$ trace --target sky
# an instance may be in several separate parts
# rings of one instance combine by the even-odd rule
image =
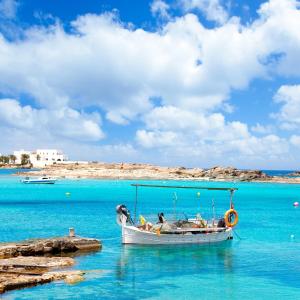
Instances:
[[[247,1],[241,0],[155,0],[151,1],[141,0],[50,0],[0,0],[0,153],[7,154],[20,149],[55,148],[62,149],[72,160],[151,163],[161,165],[194,167],[233,166],[240,168],[279,169],[300,169],[300,2],[293,0]]]

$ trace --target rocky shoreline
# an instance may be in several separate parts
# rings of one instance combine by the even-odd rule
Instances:
[[[295,177],[300,177],[300,171],[295,171],[295,172],[288,174],[288,176]]]
[[[71,267],[75,264],[75,259],[65,255],[72,253],[78,253],[94,251],[98,251],[102,246],[99,240],[73,236],[71,237],[61,237],[57,238],[29,240],[16,243],[0,243],[0,294],[8,291],[47,283],[58,280],[64,280],[66,283],[73,284],[84,280],[85,271],[63,270],[59,269]]]
[[[89,163],[87,164],[59,164],[46,167],[38,171],[31,171],[24,173],[19,173],[16,175],[37,176],[41,176],[45,175],[58,178],[81,179],[79,178],[104,179],[135,179],[140,180],[144,179],[155,180],[188,180],[211,181],[248,181],[263,182],[286,183],[300,183],[300,178],[294,178],[274,176],[270,176],[259,170],[242,170],[232,167],[223,167],[217,166],[209,169],[176,167],[164,167],[147,164],[125,163]]]

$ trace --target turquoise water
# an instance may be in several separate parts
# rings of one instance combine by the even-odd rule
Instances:
[[[34,170],[39,170],[37,169],[28,169],[16,168],[13,168],[9,169],[0,169],[0,176],[10,175],[15,174],[19,172],[28,172]]]
[[[19,182],[20,178],[11,176],[0,176],[0,241],[20,240],[32,237],[47,237],[67,234],[69,227],[74,227],[78,235],[98,238],[103,240],[103,251],[83,256],[77,258],[76,269],[87,270],[86,280],[76,285],[69,285],[59,282],[11,292],[4,295],[4,299],[176,299],[300,299],[300,210],[293,207],[293,201],[300,201],[300,185],[273,184],[235,183],[239,190],[235,195],[235,207],[239,213],[240,221],[236,230],[242,240],[236,239],[216,245],[206,246],[158,246],[152,247],[122,246],[120,242],[120,230],[115,221],[115,205],[123,203],[133,210],[135,191],[130,185],[131,181],[69,180],[62,180],[53,185],[24,185]],[[200,199],[194,190],[177,190],[177,216],[184,212],[191,216],[201,210],[203,217],[212,217],[211,199],[214,199],[217,215],[221,215],[228,207],[228,192],[201,191]],[[163,211],[169,219],[173,213],[173,190],[144,189],[139,192],[140,199],[138,211],[155,219],[158,212]],[[185,185],[228,186],[232,183],[216,183],[206,182],[200,183],[186,182]],[[65,192],[70,192],[72,196],[66,197]]]

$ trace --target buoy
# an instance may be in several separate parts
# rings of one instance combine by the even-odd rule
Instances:
[[[296,207],[300,206],[299,205],[299,202],[294,202],[293,206]]]
[[[294,239],[294,235],[293,234],[289,236],[291,237],[289,238]]]
[[[70,196],[72,194],[70,192],[66,192],[65,194],[66,196]]]
[[[200,192],[197,192],[197,197],[200,197]]]

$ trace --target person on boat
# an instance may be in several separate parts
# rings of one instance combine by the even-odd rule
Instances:
[[[116,208],[117,213],[119,216],[124,215],[126,218],[126,222],[128,222],[130,224],[134,224],[133,220],[132,220],[130,212],[125,205],[118,205]],[[121,220],[119,217],[119,222],[121,222]]]
[[[141,214],[140,216],[140,226],[137,227],[140,229],[141,229],[145,230],[150,231],[153,226],[153,224],[152,223],[147,221]]]
[[[226,227],[225,220],[226,219],[223,218],[219,219],[217,226],[218,228],[222,228]]]
[[[166,220],[164,216],[164,213],[162,212],[158,214],[158,219],[159,221],[157,222],[162,224],[166,222]]]

